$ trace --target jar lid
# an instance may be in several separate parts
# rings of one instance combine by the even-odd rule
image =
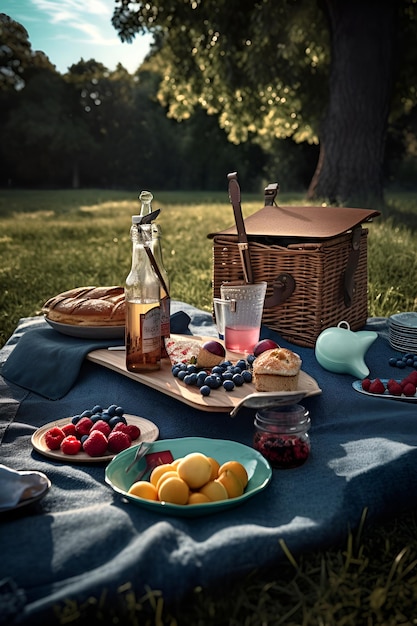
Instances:
[[[298,405],[279,406],[261,410],[256,413],[255,420],[255,425],[262,425],[266,428],[272,426],[274,429],[281,428],[286,431],[305,431],[310,428],[311,422],[309,415],[309,411],[304,408],[306,407],[296,404]]]

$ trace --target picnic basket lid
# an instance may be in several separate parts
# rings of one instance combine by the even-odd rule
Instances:
[[[380,214],[378,210],[356,208],[320,206],[286,206],[268,205],[249,216],[244,221],[247,236],[269,236],[317,239],[328,239],[344,233]],[[237,229],[235,225],[223,231],[209,234],[207,238],[212,238],[218,235],[237,235]]]

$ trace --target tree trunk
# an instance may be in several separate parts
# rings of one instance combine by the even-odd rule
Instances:
[[[330,25],[332,63],[331,68],[329,102],[321,130],[321,152],[318,165],[309,189],[310,197],[326,199],[333,203],[364,207],[383,203],[383,165],[386,131],[390,100],[392,80],[396,0],[381,2],[377,0],[325,0]]]

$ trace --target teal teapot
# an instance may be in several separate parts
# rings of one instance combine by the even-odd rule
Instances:
[[[345,373],[353,375],[357,378],[362,379],[369,375],[369,369],[365,362],[365,355],[367,351],[376,339],[378,335],[373,331],[359,331],[355,332],[351,331],[348,322],[342,321],[335,327],[330,327],[324,330],[317,338],[315,348],[315,356],[320,365],[325,369],[335,373]]]

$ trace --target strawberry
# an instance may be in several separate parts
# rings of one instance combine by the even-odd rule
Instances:
[[[414,372],[409,373],[406,377],[402,379],[401,384],[403,388],[408,383],[410,383],[414,385],[415,386],[417,386],[417,370],[412,371]]]
[[[113,428],[113,432],[115,432],[120,431],[125,433],[130,437],[131,441],[138,439],[141,433],[140,428],[133,424],[129,424],[119,423]]]
[[[103,420],[97,420],[99,421],[95,422],[90,432],[97,430],[101,431],[106,437],[108,437],[112,429],[108,422],[107,422]]]
[[[414,385],[410,382],[409,382],[405,384],[402,390],[403,394],[408,397],[411,397],[415,395],[416,393],[416,386]]]
[[[73,435],[67,435],[63,440],[60,445],[60,449],[64,454],[71,455],[75,455],[80,451],[81,447],[81,442]]]
[[[104,433],[96,429],[92,430],[83,444],[83,449],[89,456],[94,457],[102,456],[107,452],[108,441]]]
[[[94,423],[91,419],[87,417],[82,417],[75,426],[77,435],[80,437],[86,434],[89,434],[91,429],[92,429]]]
[[[61,428],[65,435],[66,436],[71,435],[76,436],[76,428],[74,424],[70,422],[71,423],[66,424],[63,426]]]
[[[45,442],[47,447],[51,450],[55,450],[59,449],[61,443],[65,437],[65,434],[61,428],[57,427],[50,428],[45,434]]]
[[[125,433],[119,430],[120,431],[113,432],[109,435],[108,440],[108,448],[112,453],[116,453],[120,452],[125,449],[130,447],[131,443],[130,437]]]
[[[396,396],[400,396],[402,393],[402,388],[401,384],[397,381],[393,379],[390,379],[387,384],[387,388],[390,394]]]
[[[369,387],[369,392],[375,394],[383,394],[385,391],[385,387],[384,385],[379,378],[375,378],[371,383]]]
[[[369,378],[365,378],[364,380],[363,378],[361,385],[362,383],[362,389],[365,391],[369,391],[369,388],[371,384],[371,380]]]

